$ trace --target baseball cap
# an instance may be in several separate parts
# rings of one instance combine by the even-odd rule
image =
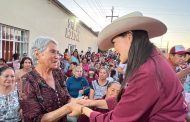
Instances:
[[[187,54],[188,53],[184,47],[183,45],[176,45],[171,48],[169,53],[172,54],[181,54],[179,55],[183,54]]]

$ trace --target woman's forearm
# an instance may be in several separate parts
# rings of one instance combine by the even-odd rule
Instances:
[[[91,112],[94,112],[92,110],[87,107],[83,107],[81,108],[82,110],[81,109],[82,114],[83,114],[89,117],[90,117]]]
[[[108,106],[106,100],[93,100],[91,104],[90,102],[90,106],[94,106],[98,108],[104,109],[108,109]]]
[[[90,89],[90,92],[89,99],[94,99],[94,90],[92,89]]]
[[[65,116],[71,112],[70,107],[69,109],[68,105],[66,105],[62,106],[62,107],[51,112],[47,113],[42,116],[41,122],[53,122],[57,121],[63,117],[64,116]]]

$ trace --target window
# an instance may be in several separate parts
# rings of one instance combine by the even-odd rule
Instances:
[[[18,53],[22,58],[22,56],[24,53],[28,53],[29,36],[29,31],[27,30],[21,29],[14,27],[6,25],[0,23],[0,57],[4,58],[7,62],[11,62],[12,60],[12,56],[14,53]]]

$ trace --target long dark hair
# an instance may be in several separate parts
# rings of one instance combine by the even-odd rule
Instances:
[[[31,58],[29,57],[23,57],[20,63],[20,69],[24,68],[23,67],[24,61],[28,59],[29,61],[30,59],[31,65],[32,68],[33,64],[33,63]]]
[[[127,80],[131,77],[136,70],[143,64],[145,63],[150,56],[153,51],[154,47],[155,48],[154,44],[151,43],[149,39],[148,34],[146,31],[142,30],[134,30],[133,32],[132,30],[133,39],[131,43],[131,46],[129,50],[128,56],[128,60],[126,61],[127,65],[127,71],[126,69],[125,79],[122,83],[122,88],[119,95],[118,96],[118,100],[122,99],[121,98],[122,93],[126,85]],[[117,36],[122,36],[122,37],[126,36],[129,32],[125,32],[119,35]]]

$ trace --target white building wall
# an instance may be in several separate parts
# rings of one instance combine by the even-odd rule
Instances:
[[[20,28],[27,30],[29,30],[29,47],[31,47],[31,42],[38,36],[50,36],[54,38],[59,42],[58,46],[60,50],[61,53],[63,53],[65,48],[68,48],[68,44],[72,44],[76,45],[76,47],[80,52],[80,50],[87,51],[88,47],[92,47],[92,51],[96,52],[98,48],[97,45],[96,39],[97,37],[91,32],[88,29],[81,25],[79,25],[79,41],[77,41],[67,38],[65,38],[65,34],[66,28],[68,24],[68,19],[73,18],[70,14],[66,12],[61,8],[52,3],[51,1],[47,0],[1,0],[0,3],[0,23]]]

